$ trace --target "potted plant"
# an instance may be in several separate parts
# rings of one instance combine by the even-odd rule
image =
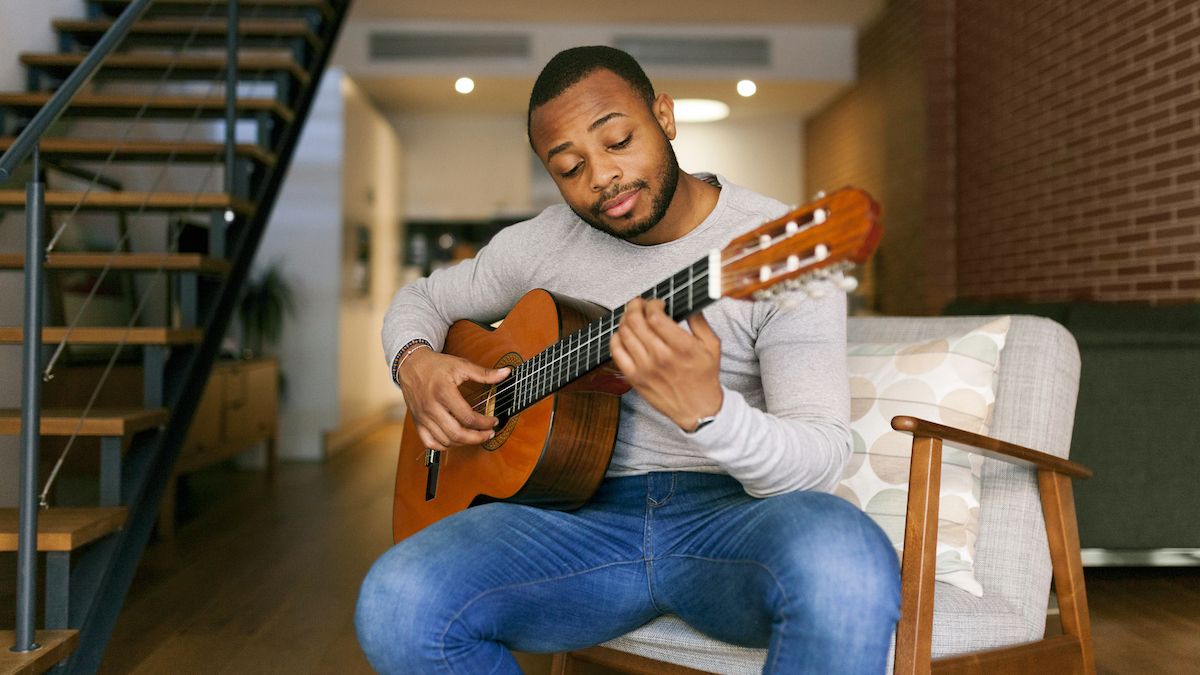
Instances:
[[[295,314],[294,289],[283,275],[278,262],[273,262],[248,278],[236,307],[237,316],[241,331],[241,353],[243,358],[265,357],[267,350],[277,345],[282,335],[285,318]]]

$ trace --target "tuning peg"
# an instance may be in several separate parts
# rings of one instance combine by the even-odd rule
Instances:
[[[822,199],[826,196],[826,192],[824,190],[820,190],[815,193],[815,194],[813,198],[814,202],[816,200]]]
[[[840,289],[848,293],[854,292],[858,287],[859,283],[857,278],[852,276],[842,276],[837,282]]]

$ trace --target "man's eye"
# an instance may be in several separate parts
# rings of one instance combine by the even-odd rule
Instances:
[[[567,172],[560,173],[560,176],[564,178],[569,178],[574,176],[578,174],[582,165],[581,163],[574,166]]]
[[[628,146],[631,142],[632,138],[632,133],[626,137],[626,138],[619,142],[609,147],[613,149],[623,149]]]

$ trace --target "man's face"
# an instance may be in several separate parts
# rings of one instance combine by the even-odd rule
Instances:
[[[592,73],[556,97],[534,110],[531,120],[531,143],[567,203],[585,222],[602,231],[623,239],[634,239],[652,229],[663,218],[675,193],[679,168],[669,141],[675,136],[673,105],[668,96],[660,95],[650,107],[626,81],[610,71],[601,69]]]

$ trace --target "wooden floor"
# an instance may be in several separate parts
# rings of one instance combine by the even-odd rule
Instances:
[[[197,473],[180,495],[181,523],[175,542],[153,544],[148,550],[110,644],[102,672],[147,674],[230,673],[370,673],[353,635],[352,614],[358,585],[373,559],[389,546],[392,477],[399,429],[390,427],[322,465],[283,464],[275,485],[267,489],[258,473],[221,469]],[[1195,673],[1200,662],[1200,568],[1180,569],[1091,569],[1086,573],[1100,673]],[[522,659],[530,673],[545,672],[545,659]]]

